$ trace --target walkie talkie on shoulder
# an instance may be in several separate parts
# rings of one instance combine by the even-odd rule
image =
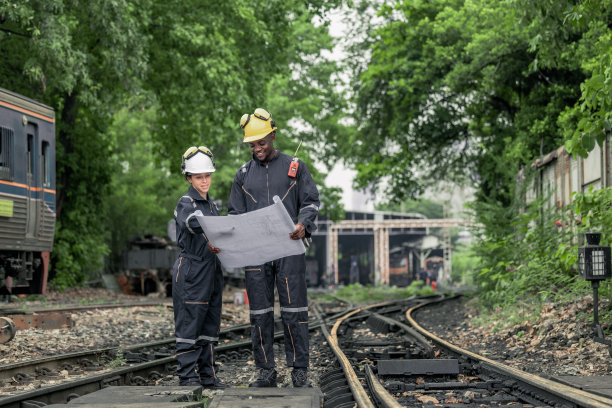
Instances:
[[[297,151],[298,153],[300,146],[301,148],[302,141],[300,141],[290,165],[288,173],[288,176],[294,178],[297,176],[297,172],[299,167],[299,162],[297,156]]]

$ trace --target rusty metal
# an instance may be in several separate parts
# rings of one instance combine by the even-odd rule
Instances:
[[[22,314],[9,316],[14,322],[16,326],[19,330],[36,329],[42,329],[46,330],[66,328],[70,328],[74,326],[74,321],[73,321],[70,313],[61,313],[30,314]]]
[[[15,335],[17,330],[14,322],[10,318],[6,317],[0,317],[0,343],[6,343],[12,340]]]

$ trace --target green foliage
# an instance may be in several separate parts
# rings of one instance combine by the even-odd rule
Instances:
[[[375,207],[377,210],[386,211],[398,212],[419,213],[424,215],[428,218],[443,218],[443,205],[428,199],[420,199],[418,200],[407,200],[399,204],[391,203],[382,204]]]
[[[419,2],[405,0],[379,9],[379,19],[383,22],[371,35],[373,41],[364,43],[371,55],[366,65],[356,67],[356,119],[360,129],[354,140],[353,161],[357,166],[360,186],[385,180],[387,197],[397,201],[418,195],[428,183],[437,180],[476,181],[481,195],[507,203],[511,201],[510,187],[521,164],[529,162],[542,151],[552,150],[561,143],[557,117],[569,101],[576,101],[579,95],[576,74],[565,69],[552,69],[544,74],[529,70],[533,55],[529,50],[527,29],[521,23],[523,17],[520,9],[495,0]],[[364,48],[357,44],[354,54],[364,54]]]
[[[112,369],[119,367],[123,365],[127,362],[124,355],[123,351],[124,350],[118,349],[116,353],[116,354],[115,358],[108,363],[109,367]]]
[[[149,234],[161,237],[167,236],[167,223],[174,218],[172,212],[178,200],[190,186],[181,174],[171,174],[169,169],[175,163],[167,159],[159,165],[153,146],[151,128],[156,112],[151,108],[142,110],[141,106],[136,106],[131,109],[124,109],[116,114],[114,123],[110,127],[107,134],[113,145],[112,163],[116,167],[110,184],[109,205],[109,218],[108,227],[111,233],[110,242],[112,267],[117,268],[120,264],[122,251],[127,249],[127,240],[136,235],[143,237]],[[213,188],[210,194],[215,198]],[[216,180],[213,176],[213,187]]]
[[[563,0],[543,3],[537,0],[517,0],[517,5],[525,10],[525,14],[530,16],[528,27],[530,38],[530,48],[536,54],[531,67],[534,71],[562,67],[569,67],[582,73],[583,79],[580,84],[580,100],[570,104],[558,118],[566,140],[565,146],[568,151],[584,157],[593,149],[596,142],[602,145],[606,135],[610,135],[611,123],[612,101],[610,97],[612,90],[612,28],[609,23],[612,13],[612,2],[608,0],[598,1],[579,1]]]
[[[452,257],[452,269],[451,280],[462,285],[472,285],[473,281],[474,271],[480,263],[480,259],[473,248],[470,246],[462,245],[458,245],[453,252]]]
[[[575,194],[573,204],[564,210],[550,211],[542,211],[546,199],[542,198],[523,208],[518,203],[509,209],[491,204],[478,203],[478,214],[485,214],[489,217],[480,217],[482,237],[474,249],[480,260],[474,280],[481,290],[481,301],[486,307],[511,305],[530,297],[548,300],[587,295],[590,289],[586,283],[578,279],[576,266],[578,247],[583,242],[576,239],[584,232],[592,230],[609,231],[612,226],[612,206],[612,188],[580,194]],[[603,299],[611,299],[610,284],[605,282],[600,290]],[[609,245],[611,236],[604,232],[602,244]]]
[[[435,293],[429,286],[424,286],[418,282],[414,282],[409,286],[404,288],[381,286],[364,286],[358,283],[353,284],[343,287],[336,292],[336,296],[347,301],[360,302],[365,302],[380,301],[396,299],[403,299],[415,295],[424,296],[431,295]]]
[[[205,144],[214,151],[218,165],[212,196],[225,201],[237,168],[251,157],[241,142],[239,116],[260,106],[271,108],[281,131],[282,149],[302,138],[307,143],[302,156],[313,170],[312,159],[329,133],[342,134],[344,127],[338,124],[345,105],[335,89],[335,65],[320,56],[333,45],[323,17],[327,10],[340,4],[340,0],[257,0],[249,2],[234,0],[205,5],[198,1],[122,0],[84,3],[76,0],[9,2],[0,1],[0,86],[44,102],[57,110],[57,225],[52,262],[53,284],[60,289],[80,284],[101,268],[103,257],[112,252],[115,260],[129,234],[163,233],[181,189],[186,187],[180,174],[180,156],[190,145]],[[331,219],[343,216],[337,189],[322,189],[323,201]],[[291,120],[308,124],[308,133],[289,125]],[[320,186],[326,175],[313,171]],[[294,75],[298,66],[302,74]]]

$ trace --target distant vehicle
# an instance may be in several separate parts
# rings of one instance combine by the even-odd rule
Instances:
[[[168,236],[164,238],[150,235],[144,237],[136,236],[128,242],[128,248],[123,254],[121,271],[116,277],[122,292],[130,294],[138,294],[146,296],[153,295],[167,297],[172,297],[172,268],[181,250]],[[242,268],[236,268],[228,270],[223,269],[224,279],[225,284],[237,287],[244,287],[244,272]]]
[[[410,271],[409,264],[409,260],[408,256],[395,256],[390,258],[389,277],[389,284],[401,287],[409,286],[413,279],[412,273]]]
[[[172,267],[180,252],[178,247],[169,239],[150,235],[144,237],[136,236],[131,238],[128,244],[128,248],[123,254],[122,270],[117,279],[121,289],[124,293],[147,295],[155,293],[161,296],[172,297]]]
[[[12,293],[45,293],[48,279],[50,254],[52,250],[56,218],[55,141],[55,114],[52,108],[41,103],[10,91],[0,88],[0,276],[5,282],[8,276],[13,277]]]

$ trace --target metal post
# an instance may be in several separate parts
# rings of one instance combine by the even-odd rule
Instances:
[[[374,279],[374,284],[379,285],[382,280],[381,276],[382,272],[381,251],[381,240],[380,227],[376,226],[374,228],[374,274],[375,272]]]
[[[599,324],[598,317],[598,294],[599,280],[592,280],[591,282],[593,291],[594,313],[593,329],[595,337],[603,337],[603,332]]]

